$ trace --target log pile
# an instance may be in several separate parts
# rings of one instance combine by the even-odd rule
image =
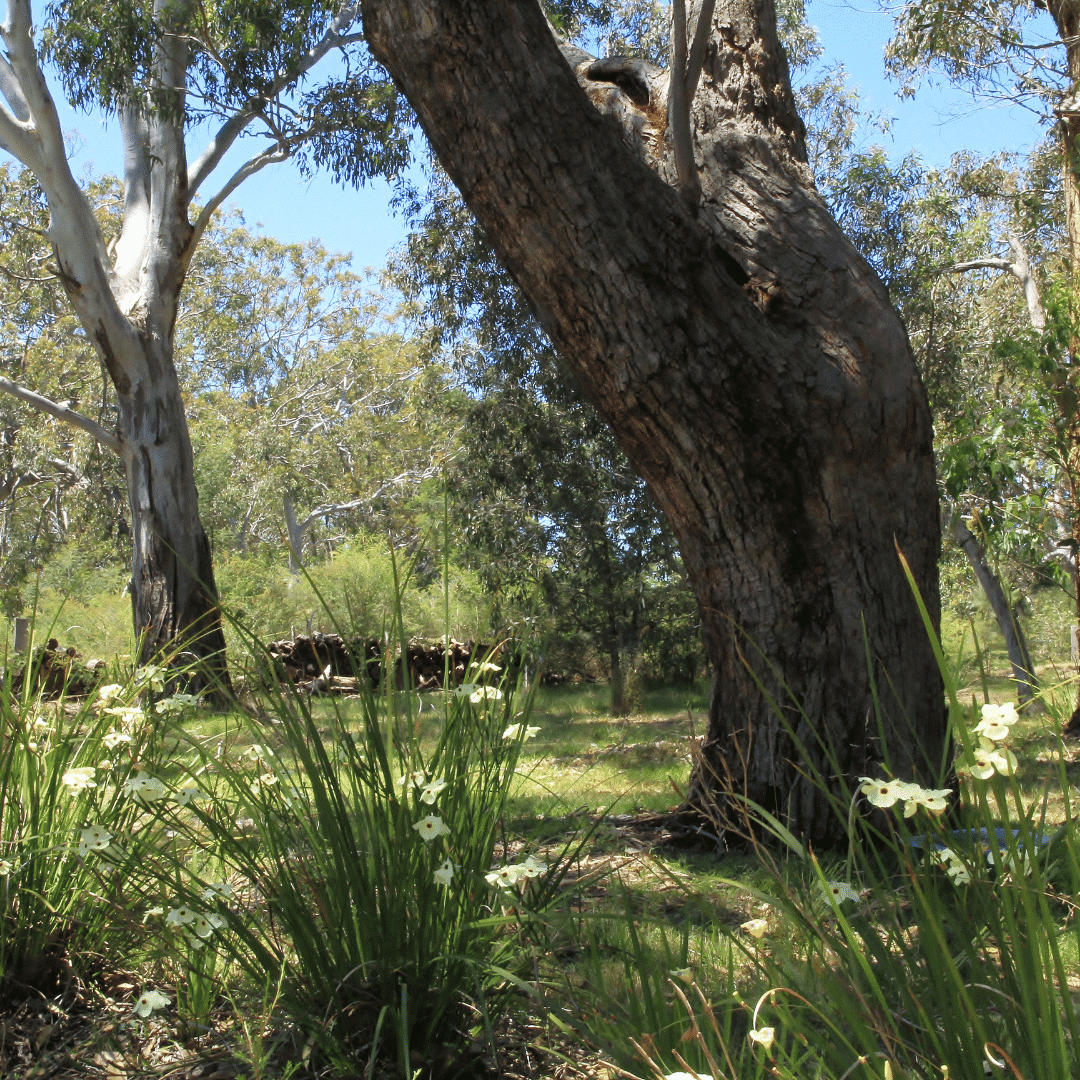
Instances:
[[[370,686],[375,690],[381,685],[383,676],[383,644],[377,639],[345,641],[338,634],[315,633],[268,643],[267,648],[274,661],[279,678],[316,693],[357,693],[365,673]],[[449,648],[449,677],[451,686],[461,685],[472,662],[485,659],[491,650],[488,645],[457,641],[451,638],[448,642],[409,642],[406,656],[410,687],[416,691],[442,688]],[[397,678],[398,689],[403,688],[404,680],[399,672]]]
[[[46,700],[54,700],[62,696],[70,698],[84,697],[94,690],[105,674],[105,664],[99,660],[92,660],[85,664],[80,661],[80,655],[74,647],[61,647],[56,638],[50,638],[43,647],[35,650],[30,663],[12,676],[12,689],[17,695],[22,693],[24,682],[29,671],[32,681],[32,692]]]

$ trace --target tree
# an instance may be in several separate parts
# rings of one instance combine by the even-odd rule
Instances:
[[[398,128],[394,93],[360,50],[353,6],[330,7],[317,2],[202,5],[186,0],[143,3],[58,0],[38,40],[45,55],[56,62],[69,97],[77,105],[97,104],[117,114],[124,145],[124,202],[119,232],[108,238],[68,165],[62,132],[39,59],[29,0],[9,0],[7,20],[0,31],[7,53],[0,63],[0,89],[8,105],[0,110],[0,146],[34,174],[49,207],[48,237],[68,299],[111,380],[118,404],[116,438],[125,469],[133,542],[132,601],[142,658],[184,650],[186,662],[202,659],[205,678],[225,680],[224,651],[209,545],[200,521],[189,434],[172,353],[180,292],[194,252],[215,211],[245,178],[269,164],[293,158],[306,168],[327,164],[339,177],[356,182],[373,173],[392,174],[403,162],[406,137]],[[240,136],[257,132],[267,141],[212,191],[215,173]],[[202,121],[214,127],[207,148],[189,168],[184,133]],[[310,87],[307,81],[314,68],[332,53],[344,56],[343,70]]]
[[[1052,129],[1057,141],[1066,242],[1063,261],[1068,290],[1061,295],[1060,316],[1072,326],[1063,336],[1055,333],[1061,351],[1055,356],[1042,349],[1044,370],[1054,384],[1059,424],[1055,441],[1061,446],[1063,468],[1070,484],[1069,543],[1074,549],[1080,544],[1080,411],[1077,407],[1080,364],[1076,327],[1080,322],[1080,85],[1080,4],[1073,0],[997,4],[993,0],[959,3],[954,0],[916,0],[903,8],[887,53],[890,70],[905,79],[903,92],[913,94],[921,73],[936,70],[977,97],[1024,102]],[[1018,279],[1026,293],[1033,322],[1038,323],[1040,275],[1044,283],[1055,275],[1053,265],[1039,269],[1028,259],[1022,212],[1013,238],[1020,244],[1011,251],[985,253],[980,268],[997,268]],[[1080,577],[1076,595],[1077,618],[1080,623]]]
[[[460,449],[447,473],[453,519],[460,525],[465,556],[476,568],[493,596],[492,625],[503,630],[510,620],[531,613],[542,591],[553,665],[571,667],[600,662],[609,674],[613,715],[628,715],[632,704],[625,674],[642,647],[668,662],[651,673],[681,680],[700,649],[691,599],[679,569],[674,541],[651,496],[547,339],[521,293],[500,266],[482,232],[443,172],[437,169],[423,201],[412,208],[410,237],[388,266],[387,279],[406,296],[423,348],[446,359],[470,397],[460,435]]]
[[[218,544],[245,551],[268,545],[298,571],[315,528],[335,525],[327,539],[361,527],[374,533],[391,529],[403,541],[409,528],[402,508],[424,480],[436,475],[457,449],[458,410],[445,367],[419,357],[417,346],[397,332],[395,314],[365,278],[350,271],[345,256],[328,254],[319,244],[286,245],[239,227],[211,229],[191,266],[177,330],[176,355],[181,385],[188,398],[200,491],[210,500],[205,519]]]
[[[597,59],[554,38],[538,4],[363,0],[364,28],[371,47],[409,99],[436,153],[544,326],[672,525],[700,611],[714,678],[708,737],[691,786],[691,803],[710,816],[731,812],[729,793],[744,793],[814,841],[836,841],[842,831],[825,798],[800,772],[807,765],[853,778],[887,761],[898,775],[926,777],[942,757],[944,731],[941,681],[895,548],[902,548],[934,620],[938,609],[936,566],[940,537],[928,406],[904,331],[878,279],[837,228],[813,186],[771,5],[742,0],[705,19],[673,77],[640,60]],[[676,167],[667,122],[670,78],[684,81],[690,124],[700,202]],[[870,669],[882,691],[881,729],[875,722]]]
[[[123,476],[114,450],[113,412],[103,397],[103,374],[99,364],[85,362],[93,353],[67,303],[60,281],[48,268],[53,254],[41,235],[48,222],[48,210],[31,175],[2,166],[0,174],[0,385],[14,394],[0,399],[0,592],[6,616],[23,613],[24,583],[66,540],[74,536],[97,557],[108,558],[111,549],[122,548],[130,560],[130,535],[123,510]],[[89,193],[98,212],[107,213],[112,193],[107,186],[94,185]],[[20,384],[34,385],[39,393],[29,395]],[[18,398],[29,398],[35,408],[27,409]]]

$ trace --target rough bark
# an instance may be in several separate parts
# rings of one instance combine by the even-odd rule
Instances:
[[[710,816],[730,812],[732,791],[782,814],[796,831],[817,842],[838,841],[842,827],[802,770],[812,765],[832,783],[873,771],[884,758],[898,776],[928,779],[944,748],[941,679],[895,551],[903,549],[934,620],[939,608],[936,565],[940,536],[928,406],[903,328],[877,278],[837,228],[813,186],[769,0],[719,3],[691,116],[703,199],[695,215],[676,194],[677,176],[666,134],[666,78],[645,64],[598,62],[575,49],[562,53],[532,1],[364,0],[363,13],[369,43],[411,102],[436,152],[505,263],[673,525],[701,614],[714,677],[708,736],[691,788],[691,802]],[[880,691],[886,752],[875,721],[870,669]]]

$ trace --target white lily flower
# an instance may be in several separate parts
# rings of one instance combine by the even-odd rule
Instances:
[[[982,706],[980,722],[973,728],[973,733],[980,735],[994,742],[1000,741],[1008,737],[1010,733],[1009,728],[1019,720],[1015,707],[1011,702],[999,704],[986,704]]]
[[[849,883],[841,881],[825,881],[824,888],[827,896],[835,903],[840,903],[846,900],[851,900],[857,902],[860,900],[859,894]]]
[[[447,786],[447,782],[443,779],[437,779],[426,784],[423,788],[420,798],[422,802],[429,805],[434,804],[438,796]]]
[[[775,1039],[775,1029],[772,1027],[762,1027],[764,1028],[751,1030],[749,1034],[750,1041],[763,1047],[767,1052],[772,1046]]]
[[[74,794],[80,791],[96,787],[96,782],[93,778],[95,773],[95,767],[78,767],[67,770],[62,777],[62,782],[68,787],[70,792]]]
[[[143,993],[134,1003],[133,1008],[135,1015],[145,1018],[150,1016],[155,1009],[162,1008],[170,1004],[171,999],[159,991],[151,990]]]
[[[506,888],[512,887],[522,875],[522,865],[507,865],[499,869],[490,872],[485,875],[485,880],[490,886]]]
[[[428,815],[419,821],[413,824],[412,828],[418,831],[423,840],[430,841],[442,835],[449,835],[451,831],[447,825],[438,816]]]
[[[165,921],[166,925],[171,926],[183,926],[192,922],[198,917],[196,912],[185,904],[179,907],[170,909],[166,916]]]
[[[113,835],[98,824],[81,830],[78,848],[79,854],[84,856],[92,850],[103,850],[109,847]]]

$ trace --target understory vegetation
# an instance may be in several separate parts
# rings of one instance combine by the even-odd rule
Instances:
[[[237,623],[232,631],[245,648],[243,710],[212,713],[193,696],[168,692],[169,672],[114,656],[87,697],[46,700],[8,664],[0,698],[4,736],[0,773],[0,865],[4,925],[0,940],[1,1066],[7,1076],[160,1075],[201,1060],[227,1061],[235,1076],[461,1077],[558,1075],[764,1077],[1064,1077],[1076,1074],[1080,964],[1074,901],[1080,882],[1074,835],[1076,749],[1059,734],[1075,693],[1069,685],[1043,690],[1042,707],[1018,716],[994,649],[981,648],[943,658],[955,752],[936,777],[867,777],[832,809],[848,824],[848,851],[814,853],[756,806],[745,807],[743,848],[723,851],[681,835],[666,812],[678,804],[703,727],[707,687],[642,688],[633,719],[612,717],[600,683],[543,688],[497,655],[476,656],[458,686],[422,693],[396,689],[392,677],[356,697],[315,697],[278,684],[262,642]],[[406,638],[402,589],[392,560],[383,665],[390,672]],[[443,590],[444,621],[454,591]]]

